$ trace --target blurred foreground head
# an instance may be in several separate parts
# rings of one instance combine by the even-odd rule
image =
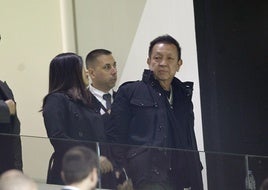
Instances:
[[[76,146],[67,151],[64,155],[62,165],[62,170],[61,174],[62,178],[66,185],[70,185],[79,188],[80,190],[84,190],[84,189],[88,190],[95,189],[98,179],[98,175],[97,171],[98,165],[98,158],[95,152],[88,148],[83,146]]]
[[[0,190],[36,190],[38,189],[36,183],[30,178],[18,170],[13,169],[5,172],[0,176]]]

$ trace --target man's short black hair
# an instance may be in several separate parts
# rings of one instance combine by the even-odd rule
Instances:
[[[159,43],[172,44],[176,46],[177,48],[178,56],[178,60],[182,59],[181,58],[181,48],[179,44],[176,39],[175,39],[171,36],[167,34],[165,35],[163,35],[156,38],[152,41],[151,40],[148,53],[149,59],[151,56],[153,47],[157,44]]]
[[[106,49],[97,49],[93,50],[87,54],[86,59],[86,67],[89,68],[89,65],[93,63],[99,56],[104,55],[108,55],[112,54],[112,52]]]
[[[86,178],[93,169],[98,167],[98,159],[96,153],[91,150],[91,149],[81,146],[76,146],[67,151],[64,155],[62,165],[62,171],[64,175],[64,182],[68,185],[74,183],[79,182]]]

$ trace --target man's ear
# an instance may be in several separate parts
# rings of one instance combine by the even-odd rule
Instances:
[[[150,64],[150,58],[148,56],[147,61],[148,67]]]
[[[149,69],[151,69],[151,63],[150,65],[151,60],[149,56],[147,59],[147,64]]]
[[[180,68],[183,63],[182,59],[180,59],[177,64],[178,65],[177,69],[177,73],[178,72]]]
[[[98,181],[98,175],[97,168],[93,168],[92,172],[89,173],[88,178],[92,185],[95,187]]]
[[[91,79],[95,77],[95,72],[93,68],[88,68],[88,72]]]
[[[181,58],[178,62],[178,63],[180,67],[183,63],[182,59]]]

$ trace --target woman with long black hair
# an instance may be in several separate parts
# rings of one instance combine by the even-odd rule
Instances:
[[[47,179],[47,183],[54,184],[63,184],[60,176],[62,160],[64,153],[74,145],[82,144],[96,151],[96,142],[105,142],[106,140],[103,121],[99,114],[99,110],[95,109],[91,102],[91,98],[92,96],[87,88],[89,83],[88,76],[88,72],[84,65],[81,57],[74,53],[62,53],[53,58],[50,64],[49,73],[49,93],[44,97],[42,109],[45,127],[50,141],[54,148],[54,152],[50,160],[50,162]],[[110,172],[113,168],[111,162],[106,157],[102,157],[100,164],[102,172]]]

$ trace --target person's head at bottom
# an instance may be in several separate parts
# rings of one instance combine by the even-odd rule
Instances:
[[[67,185],[79,188],[81,190],[94,190],[98,181],[98,174],[97,170],[98,166],[98,158],[95,152],[94,152],[88,148],[81,146],[77,146],[72,148],[65,153],[63,158],[61,175],[64,182]]]
[[[268,190],[268,176],[262,183],[260,189],[261,190]]]
[[[37,185],[34,180],[24,174],[20,171],[15,169],[11,169],[3,173],[0,178],[0,190],[38,190]]]

